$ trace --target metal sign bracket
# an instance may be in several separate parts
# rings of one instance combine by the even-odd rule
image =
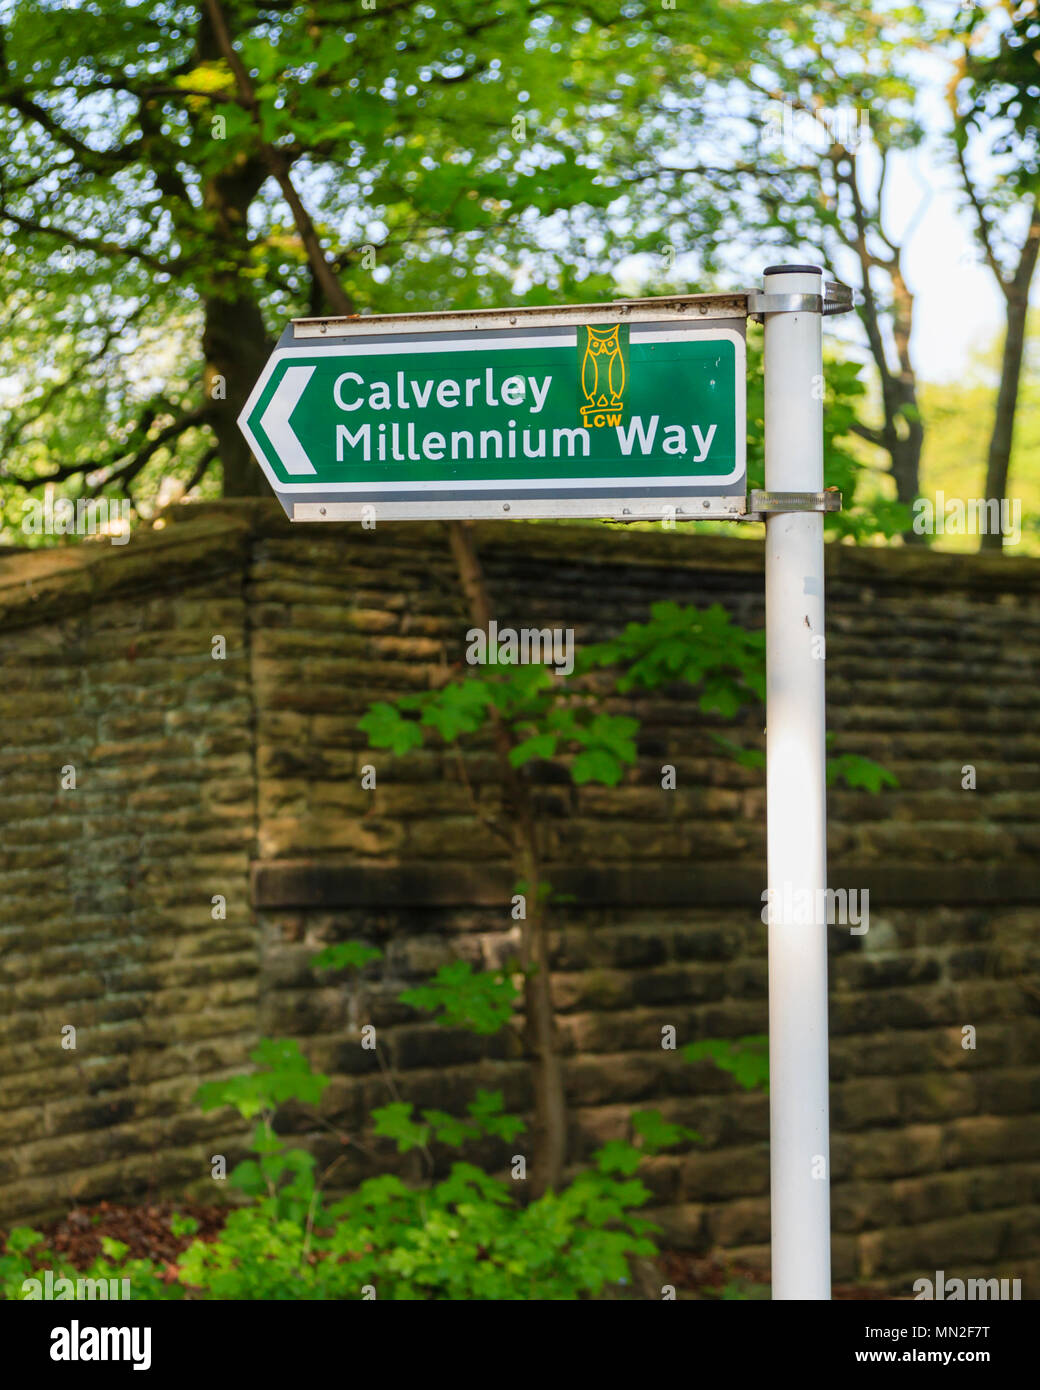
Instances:
[[[842,509],[842,497],[839,490],[833,488],[818,492],[779,492],[754,489],[750,492],[747,511],[741,519],[761,522],[768,515],[798,512],[836,512]]]
[[[850,311],[855,307],[854,291],[848,286],[836,281],[826,281],[824,294],[768,293],[757,290],[747,291],[747,316],[757,322],[762,322],[762,316],[767,313],[800,312],[812,312],[830,316]]]

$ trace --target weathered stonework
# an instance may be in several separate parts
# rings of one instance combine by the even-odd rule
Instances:
[[[290,527],[272,502],[189,508],[128,544],[0,557],[0,1223],[55,1215],[76,1201],[183,1191],[211,1196],[210,1155],[242,1156],[245,1129],[191,1104],[199,1081],[240,1069],[259,1036],[291,1034],[332,1078],[324,1105],[330,1121],[357,1132],[387,1093],[375,1058],[359,1047],[342,991],[312,973],[307,960],[325,943],[360,936],[385,952],[366,973],[363,1007],[400,1075],[401,1092],[419,1105],[461,1109],[477,1084],[500,1085],[511,1108],[528,1105],[527,1069],[510,1040],[446,1033],[398,1003],[397,993],[456,956],[495,965],[508,953],[513,872],[474,813],[465,781],[488,808],[498,799],[490,751],[466,753],[464,782],[456,757],[427,749],[399,761],[370,751],[355,721],[373,699],[429,686],[462,661],[468,622],[442,527]],[[1024,1298],[1040,1294],[1040,682],[1040,562],[840,547],[828,551],[828,699],[835,749],[881,760],[901,781],[880,796],[835,788],[830,795],[830,883],[870,892],[870,931],[831,930],[834,1276],[870,1280],[909,1295],[919,1274],[1021,1277]],[[666,1024],[684,1041],[766,1031],[762,778],[721,755],[694,700],[642,696],[638,765],[617,789],[575,788],[542,769],[538,788],[554,887],[577,898],[554,919],[554,986],[566,1054],[574,1161],[624,1130],[630,1110],[655,1106],[704,1136],[688,1153],[656,1158],[648,1176],[669,1240],[768,1267],[768,1104],[707,1063],[689,1064],[659,1045]],[[655,599],[723,603],[740,623],[762,623],[762,547],[746,540],[512,524],[476,528],[499,625],[574,627],[579,647],[645,615]],[[338,1144],[293,1113],[286,1122],[328,1159]],[[345,1184],[371,1172],[358,1157],[337,1170]],[[978,790],[961,790],[962,765],[977,767]],[[662,764],[676,766],[677,790],[661,790]],[[363,765],[377,766],[377,790],[361,788]],[[61,1048],[64,1026],[77,1028],[76,1050]],[[975,1051],[961,1047],[966,1025],[978,1030]],[[61,790],[62,768],[72,766],[77,786]]]

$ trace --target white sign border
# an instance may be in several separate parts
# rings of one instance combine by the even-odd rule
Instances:
[[[629,337],[645,343],[679,341],[694,337],[704,340],[727,340],[735,343],[736,429],[737,460],[729,475],[679,475],[545,479],[440,480],[427,482],[330,482],[284,483],[276,477],[264,449],[247,423],[277,366],[285,359],[331,355],[346,356],[455,351],[501,351],[523,347],[577,346],[579,325],[573,328],[573,344],[567,341],[571,332],[541,335],[516,334],[490,341],[486,336],[445,334],[405,344],[378,341],[352,342],[346,352],[342,343],[277,348],[270,357],[238,417],[238,424],[276,495],[301,502],[315,494],[361,494],[423,491],[429,494],[428,502],[440,501],[456,507],[475,505],[443,498],[445,492],[481,491],[508,494],[538,492],[547,503],[580,499],[553,498],[553,492],[597,489],[601,491],[640,488],[712,487],[731,483],[746,475],[746,344],[744,335],[734,329],[702,328],[686,322],[680,327],[657,329],[633,323]],[[482,515],[502,515],[500,499],[483,499],[494,509]],[[658,507],[674,499],[650,499]],[[684,500],[689,503],[695,495],[687,494]],[[361,504],[379,507],[377,501]]]

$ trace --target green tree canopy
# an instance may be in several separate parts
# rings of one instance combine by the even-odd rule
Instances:
[[[203,0],[105,1],[68,8],[57,0],[14,0],[0,34],[0,145],[6,148],[0,199],[0,310],[5,316],[2,374],[13,377],[13,411],[3,435],[4,478],[24,488],[46,478],[76,490],[154,496],[163,476],[187,488],[218,462],[228,493],[265,490],[234,422],[281,325],[291,316],[328,312],[328,298],[286,199],[288,186],[305,205],[328,265],[356,311],[462,306],[569,294],[605,257],[595,220],[619,195],[597,151],[631,127],[655,83],[652,54],[664,40],[660,7],[632,3],[622,25],[577,0],[507,4],[486,0],[323,0],[322,5]],[[586,216],[567,228],[566,213],[580,207]],[[528,283],[515,279],[524,250]],[[235,79],[239,63],[251,90]]]

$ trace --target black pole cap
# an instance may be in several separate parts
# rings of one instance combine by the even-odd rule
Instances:
[[[816,265],[794,264],[768,266],[762,273],[766,275],[785,273],[824,273],[823,267]]]

